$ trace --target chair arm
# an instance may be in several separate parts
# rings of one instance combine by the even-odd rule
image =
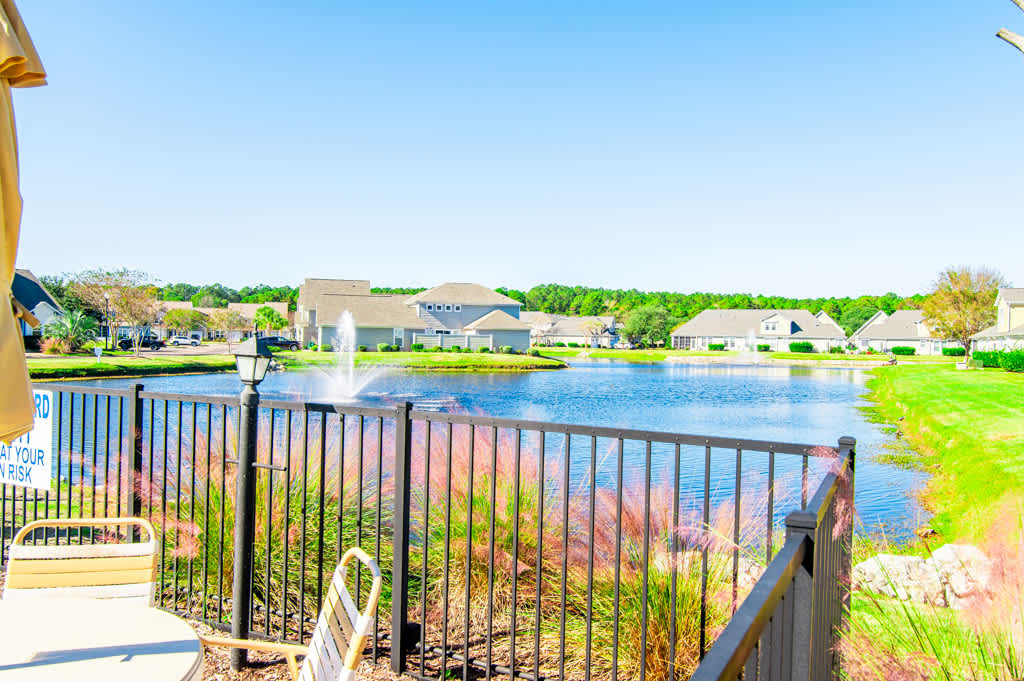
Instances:
[[[22,527],[12,540],[12,544],[23,544],[25,538],[35,530],[44,527],[54,528],[91,527],[95,528],[108,527],[115,527],[123,525],[133,525],[143,528],[149,535],[149,541],[156,541],[155,530],[152,524],[147,519],[136,517],[113,517],[111,518],[49,519],[35,520]]]
[[[299,677],[299,669],[295,656],[305,656],[309,653],[307,647],[293,644],[245,639],[237,639],[225,637],[209,636],[200,634],[199,638],[203,645],[244,649],[262,652],[270,652],[283,654],[286,658],[292,678],[297,681]]]

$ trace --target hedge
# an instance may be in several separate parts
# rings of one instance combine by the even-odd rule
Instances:
[[[503,354],[513,354],[514,350],[515,349],[511,346],[504,345],[506,346],[500,346],[499,348],[499,352]]]
[[[486,347],[481,347],[476,351],[479,353],[489,353],[491,352],[490,348]]]
[[[411,346],[412,351],[417,352],[421,352],[423,351],[425,346],[421,343],[413,343]]]
[[[723,343],[718,344],[712,343],[708,343],[708,351],[725,351],[725,344]]]
[[[956,347],[952,348],[942,348],[942,356],[953,356],[957,357],[964,356],[966,352],[964,348],[960,347]]]
[[[760,352],[766,352],[770,351],[770,345],[768,344],[758,344],[757,347],[757,351]]]
[[[894,355],[907,356],[911,356],[915,354],[915,348],[908,346],[893,346],[890,350]]]
[[[972,359],[980,361],[983,367],[990,368],[1000,368],[1000,358],[1001,352],[991,351],[993,352],[975,351],[972,354]]]
[[[356,348],[358,352],[365,352],[369,349],[367,345],[360,345]]]
[[[565,347],[565,343],[563,342],[556,342],[555,345],[555,347]]]
[[[1000,353],[1000,367],[1009,372],[1024,372],[1024,350],[1014,350]]]
[[[329,344],[321,344],[319,347],[319,351],[322,352],[331,352],[333,347]]]
[[[845,354],[845,348],[842,346],[833,346],[829,348],[829,354]]]
[[[391,345],[387,343],[377,343],[377,352],[387,352],[391,350]]]
[[[791,342],[789,345],[790,352],[799,353],[810,353],[814,351],[814,346],[812,342],[806,341],[801,341],[797,342]]]
[[[573,348],[579,348],[580,346],[580,344],[575,342],[569,342],[568,345],[568,347]]]
[[[528,349],[527,354],[530,356],[540,356],[540,350],[534,347],[532,347]]]

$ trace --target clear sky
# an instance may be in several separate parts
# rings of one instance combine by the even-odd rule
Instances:
[[[942,267],[959,264],[990,265],[1018,284],[1024,283],[1024,56],[993,36],[1001,26],[1024,32],[1024,15],[1008,0],[717,1],[517,2],[256,1],[20,0],[19,7],[50,76],[47,88],[16,91],[25,211],[18,265],[43,275],[122,265],[147,271],[163,282],[297,285],[305,277],[363,278],[391,286],[467,281],[523,288],[551,282],[658,290],[744,292],[799,296],[924,291]]]

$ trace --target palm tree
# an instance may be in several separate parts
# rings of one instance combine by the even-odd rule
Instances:
[[[49,323],[44,330],[44,337],[53,338],[66,345],[68,351],[75,351],[96,337],[98,330],[98,323],[80,310],[73,310]]]

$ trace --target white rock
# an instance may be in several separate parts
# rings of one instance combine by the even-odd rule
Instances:
[[[972,546],[951,544],[943,546],[926,559],[918,557],[880,554],[853,567],[853,584],[855,589],[863,589],[891,597],[943,607],[963,608],[970,596],[988,587],[991,574],[991,562],[980,550]]]

